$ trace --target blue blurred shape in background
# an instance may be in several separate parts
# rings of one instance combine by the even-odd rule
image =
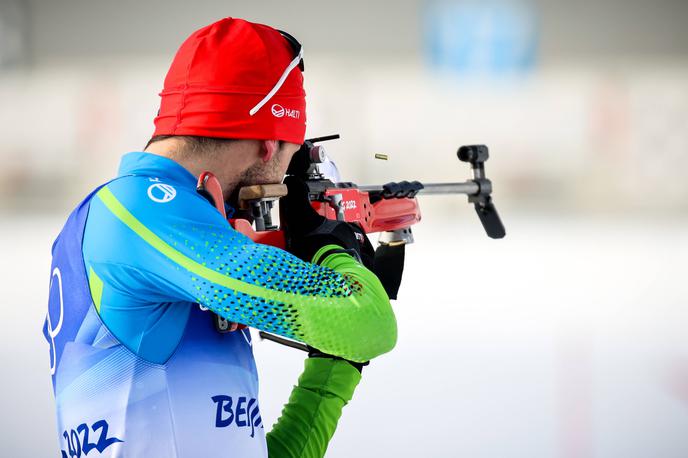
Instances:
[[[536,67],[540,35],[538,16],[535,8],[530,2],[516,1],[460,2],[445,1],[434,1],[426,4],[424,14],[424,51],[431,68],[463,75],[481,75],[498,76],[529,73]]]

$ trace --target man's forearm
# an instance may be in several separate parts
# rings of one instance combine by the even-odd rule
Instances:
[[[284,407],[280,417],[267,436],[268,451],[271,458],[312,458],[324,456],[330,440],[334,433],[343,408],[352,397],[354,391],[361,378],[359,371],[345,361],[326,358],[310,358],[305,361],[305,369],[299,379],[298,385],[294,387],[288,402]]]

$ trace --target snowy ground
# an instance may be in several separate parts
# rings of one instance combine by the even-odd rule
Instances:
[[[485,238],[473,218],[453,227],[432,223],[432,213],[415,232],[417,243],[408,248],[406,276],[396,307],[399,324],[398,348],[365,368],[363,381],[346,411],[330,448],[329,457],[446,457],[497,458],[688,457],[688,286],[685,273],[688,256],[688,222],[641,219],[601,219],[503,215],[509,236],[500,242]],[[41,336],[48,282],[50,245],[62,222],[60,218],[3,218],[0,227],[2,306],[0,310],[0,388],[2,455],[16,457],[56,456],[53,403],[48,370],[48,348]],[[254,346],[261,373],[261,401],[265,425],[272,424],[300,371],[302,354],[265,341]]]

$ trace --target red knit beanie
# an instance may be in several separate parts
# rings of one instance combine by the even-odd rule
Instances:
[[[278,31],[268,26],[249,22],[241,19],[226,18],[194,32],[180,47],[166,76],[161,96],[161,106],[155,121],[155,135],[183,135],[243,139],[279,140],[300,144],[304,141],[306,123],[305,98],[299,45],[293,45]]]

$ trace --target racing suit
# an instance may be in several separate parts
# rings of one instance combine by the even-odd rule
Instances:
[[[227,319],[306,343],[324,352],[362,363],[392,349],[396,341],[396,322],[387,296],[377,277],[345,252],[322,248],[309,264],[278,248],[256,243],[232,229],[220,213],[195,191],[196,177],[171,159],[146,153],[129,153],[123,157],[118,177],[93,191],[72,213],[53,246],[49,308],[43,332],[49,344],[62,457],[100,456],[115,457],[208,457],[323,456],[344,405],[350,400],[361,374],[346,361],[311,357],[276,425],[265,435],[259,408],[257,374],[248,329],[223,334],[215,331],[210,311]]]

